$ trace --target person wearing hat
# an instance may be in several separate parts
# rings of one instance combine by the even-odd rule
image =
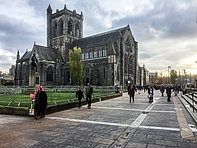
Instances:
[[[48,104],[47,103],[47,96],[46,92],[45,92],[43,87],[41,86],[39,86],[35,97],[35,101],[34,108],[36,112],[35,119],[38,119],[39,117],[45,117],[45,111]],[[41,116],[40,115],[41,113]]]

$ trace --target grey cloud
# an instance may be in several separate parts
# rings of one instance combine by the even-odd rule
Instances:
[[[145,60],[151,58],[152,56],[150,53],[146,52],[142,52],[140,53],[139,54],[139,59],[144,59]]]
[[[196,48],[196,44],[195,42],[184,45],[183,42],[188,42],[195,38],[197,33],[197,8],[196,10],[197,3],[193,0],[158,0],[151,1],[152,9],[148,9],[135,14],[129,13],[124,17],[120,17],[122,12],[117,10],[116,8],[109,12],[106,8],[112,6],[106,6],[105,8],[96,0],[92,1],[88,0],[74,0],[70,1],[58,0],[27,0],[29,7],[35,9],[29,19],[36,17],[42,17],[46,23],[46,9],[50,3],[54,13],[58,9],[63,9],[65,3],[69,10],[75,9],[79,13],[83,12],[84,16],[84,35],[87,36],[107,31],[125,26],[129,24],[133,35],[135,39],[139,44],[139,61],[145,64],[150,71],[156,71],[162,69],[166,70],[166,66],[171,65],[180,69],[179,61],[190,55]],[[20,16],[15,20],[8,18],[4,15],[0,15],[0,44],[2,48],[13,52],[15,57],[17,50],[24,52],[27,47],[31,49],[34,41],[39,44],[42,44],[46,42],[46,26],[40,26],[40,29],[36,31],[26,26],[25,21]],[[106,19],[109,23],[111,20],[111,27],[106,25],[107,23],[102,18]],[[136,1],[130,1],[128,5],[132,5]],[[133,9],[137,11],[142,9],[137,7]],[[146,5],[141,4],[145,9]],[[189,65],[184,64],[184,67]],[[0,57],[1,60],[4,57]]]

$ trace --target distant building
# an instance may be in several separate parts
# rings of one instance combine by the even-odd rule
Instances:
[[[12,65],[10,69],[9,70],[9,75],[14,77],[15,75],[15,65]]]
[[[149,84],[152,85],[159,83],[158,78],[158,74],[159,73],[155,72],[156,73],[153,72],[149,73]]]
[[[14,81],[14,77],[5,73],[3,73],[1,77],[0,75],[0,86],[3,85],[5,85],[9,83],[9,85],[13,85]]]
[[[66,4],[62,10],[57,10],[53,14],[50,4],[47,9],[47,47],[39,45],[37,45],[34,43],[32,51],[26,51],[22,57],[20,57],[20,53],[17,52],[16,68],[15,73],[15,83],[18,83],[20,85],[28,85],[29,77],[30,73],[37,71],[40,75],[40,85],[66,85],[75,84],[75,82],[71,79],[70,75],[69,56],[69,50],[76,46],[82,48],[82,60],[84,67],[85,72],[84,81],[84,85],[89,82],[93,85],[127,85],[128,82],[139,85],[140,83],[144,84],[147,83],[147,80],[143,80],[142,76],[146,76],[146,72],[143,68],[143,74],[140,74],[140,69],[138,63],[138,43],[133,36],[129,25],[124,27],[87,37],[83,38],[83,14],[78,14],[75,10],[71,11],[67,9]],[[36,69],[32,69],[32,62],[35,64]],[[141,79],[144,82],[140,82]]]
[[[140,86],[146,86],[150,84],[150,81],[149,72],[146,68],[144,64],[141,68],[139,65],[140,71],[139,69],[140,75]]]

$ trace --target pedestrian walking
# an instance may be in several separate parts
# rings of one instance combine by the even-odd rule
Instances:
[[[165,88],[163,84],[160,86],[160,91],[162,95],[162,98],[164,96]]]
[[[83,97],[84,99],[84,95],[83,92],[80,88],[79,86],[78,89],[76,92],[76,98],[78,98],[79,103],[78,108],[81,108],[81,101]]]
[[[172,89],[170,85],[168,85],[166,89],[167,99],[168,102],[172,101],[171,100],[171,89]]]
[[[154,91],[153,87],[150,87],[149,85],[148,90],[148,96],[150,104],[152,101],[153,103],[153,99]]]
[[[179,92],[179,87],[176,83],[176,86],[175,84],[173,88],[175,96],[177,96],[177,95]]]
[[[41,86],[39,86],[35,97],[35,101],[34,108],[36,112],[35,119],[38,119],[39,117],[45,117],[45,112],[47,105],[47,96],[46,92],[45,92],[43,87]],[[41,112],[41,116],[40,115]]]
[[[91,99],[93,92],[93,87],[89,84],[91,83],[87,83],[86,92],[86,101],[88,104],[88,106],[87,106],[89,110],[91,107]]]
[[[134,85],[130,85],[128,91],[129,96],[130,100],[130,104],[131,102],[131,97],[134,104],[134,98],[136,89]]]

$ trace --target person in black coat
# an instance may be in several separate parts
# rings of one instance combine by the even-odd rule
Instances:
[[[43,117],[45,117],[45,112],[47,105],[47,96],[46,92],[45,92],[43,87],[41,86],[39,86],[35,97],[35,101],[34,108],[36,112],[35,119],[37,119],[40,117],[38,116]],[[41,114],[41,116],[40,116],[40,112]]]
[[[128,89],[129,99],[130,97],[130,104],[131,102],[131,97],[134,104],[134,98],[136,89],[134,85],[132,86],[130,85]]]
[[[160,91],[162,94],[162,98],[164,95],[165,88],[163,84],[160,86]]]
[[[152,101],[153,103],[153,99],[154,91],[153,87],[150,87],[149,85],[148,90],[148,96],[150,104]]]
[[[170,85],[169,84],[166,88],[167,100],[168,102],[172,101],[170,100],[171,96],[171,89],[172,89]]]
[[[81,101],[83,97],[84,99],[84,95],[83,92],[80,88],[80,86],[76,92],[76,98],[78,98],[79,103],[78,108],[82,107],[81,106]]]
[[[91,83],[87,83],[86,92],[86,101],[88,104],[88,106],[87,106],[89,110],[91,107],[91,100],[93,92],[93,87],[89,84]]]

